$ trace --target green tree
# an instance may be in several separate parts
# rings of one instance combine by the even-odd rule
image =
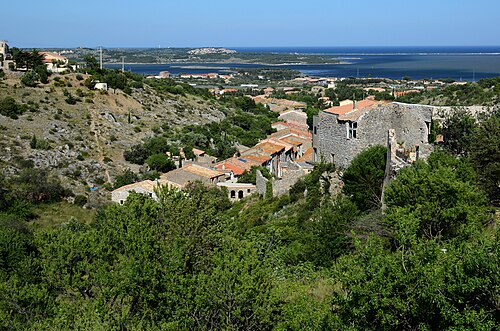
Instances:
[[[471,157],[475,164],[479,179],[489,196],[490,200],[498,202],[500,198],[500,113],[496,113],[484,121],[479,124],[478,128],[474,131],[470,150]]]
[[[449,116],[445,120],[442,125],[441,133],[444,140],[443,147],[454,155],[459,156],[465,156],[469,155],[471,143],[473,139],[473,133],[477,125],[475,119],[469,112],[462,108],[458,108]]]
[[[382,146],[373,146],[357,155],[343,174],[342,177],[344,184],[343,192],[352,199],[359,209],[363,211],[379,208],[381,204],[382,187],[385,171],[386,155],[387,149]]]
[[[100,67],[99,63],[95,57],[91,55],[85,55],[83,61],[84,59],[85,66],[88,70],[90,72],[96,72]]]
[[[20,115],[24,112],[24,108],[15,102],[17,101],[11,97],[6,97],[1,99],[0,100],[0,114],[9,117],[13,119],[17,119],[19,114]]]
[[[28,87],[36,87],[39,79],[39,75],[34,71],[28,71],[22,75],[21,80],[22,84]]]
[[[238,183],[250,183],[255,185],[256,183],[256,174],[257,170],[260,170],[263,176],[269,180],[273,177],[272,176],[269,172],[268,168],[260,166],[252,166],[249,172],[245,170],[238,178]]]
[[[497,298],[500,294],[498,286],[500,271],[497,261],[499,257],[498,234],[491,236],[480,236],[469,242],[460,242],[455,245],[441,245],[434,241],[423,241],[410,248],[400,247],[392,251],[386,249],[383,241],[378,238],[371,238],[366,245],[359,245],[355,253],[341,257],[333,269],[332,278],[335,278],[336,288],[332,296],[330,316],[324,319],[322,329],[371,330],[486,330],[495,329],[500,321],[495,308],[499,305],[491,298]]]
[[[161,172],[168,172],[172,170],[176,169],[175,163],[163,153],[158,153],[160,154],[154,154],[148,157],[145,162],[152,170],[155,170]]]
[[[114,185],[115,189],[125,185],[131,184],[137,182],[139,179],[136,173],[135,173],[129,169],[127,169],[122,173],[116,176],[115,179],[115,183]]]
[[[427,162],[419,161],[413,165],[400,171],[395,179],[386,190],[385,195],[387,206],[388,221],[394,228],[396,240],[402,243],[412,242],[419,238],[442,240],[450,239],[456,237],[466,238],[475,232],[487,219],[486,214],[486,197],[483,191],[478,187],[474,170],[468,159],[456,159],[452,156],[443,152],[433,152]]]

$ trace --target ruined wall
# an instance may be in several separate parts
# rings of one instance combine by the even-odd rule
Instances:
[[[264,196],[266,195],[267,185],[268,179],[265,178],[260,171],[261,170],[257,170],[256,173],[256,192],[260,195]]]
[[[298,166],[291,163],[288,167],[288,171],[284,173],[281,179],[272,179],[272,194],[274,197],[282,195],[288,193],[289,189],[301,178],[305,176],[305,172]],[[267,184],[269,180],[264,177],[260,171],[256,171],[256,192],[262,196],[266,196],[266,192],[268,187]]]
[[[367,148],[376,145],[386,145],[388,129],[394,129],[398,142],[403,142],[405,147],[419,146],[423,155],[429,150],[428,141],[428,127],[426,123],[430,123],[432,116],[432,107],[392,103],[388,105],[375,107],[365,112],[356,119],[357,125],[357,138],[347,138],[347,121],[338,121],[336,115],[330,113],[322,112],[316,117],[314,123],[317,128],[317,134],[313,136],[313,146],[317,148],[319,154],[323,156],[326,161],[335,163],[338,167],[343,168],[347,167],[355,156]]]

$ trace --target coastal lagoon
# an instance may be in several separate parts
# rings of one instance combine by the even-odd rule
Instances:
[[[147,75],[155,75],[162,71],[168,71],[175,76],[184,73],[225,73],[230,72],[237,68],[256,68],[275,67],[294,69],[311,76],[332,77],[374,77],[400,79],[405,76],[416,79],[450,78],[456,80],[471,81],[489,77],[500,76],[500,47],[361,47],[295,48],[235,48],[238,52],[251,53],[287,53],[332,55],[332,61],[340,61],[340,64],[289,64],[273,65],[238,63],[177,63],[155,64],[126,64],[125,69],[137,73]],[[121,68],[121,64],[110,64],[105,67],[114,68]]]

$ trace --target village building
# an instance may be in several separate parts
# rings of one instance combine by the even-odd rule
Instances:
[[[43,55],[43,62],[47,68],[48,71],[55,73],[59,73],[64,72],[68,70],[67,66],[69,62],[67,58],[56,53],[50,52],[39,52],[39,54]]]
[[[243,199],[247,197],[256,192],[256,185],[248,183],[223,182],[216,185],[220,188],[224,188],[227,189],[229,199],[233,202]]]
[[[108,90],[108,86],[107,83],[103,83],[97,82],[94,87],[95,90],[99,90],[106,91]]]
[[[307,114],[301,110],[293,109],[279,113],[281,114],[278,117],[280,120],[291,124],[296,126],[299,127],[307,129],[308,128],[307,121]]]
[[[199,181],[207,185],[216,185],[220,182],[225,181],[225,174],[219,171],[210,169],[196,164],[190,164],[171,171],[160,176],[160,182],[170,187],[181,189],[185,188],[188,184],[197,181]]]
[[[270,173],[278,177],[282,176],[281,175],[281,169],[280,164],[290,156],[287,157],[291,152],[292,145],[287,151],[285,146],[282,144],[277,144],[273,142],[267,141],[263,141],[246,151],[241,155],[243,158],[248,159],[259,162],[264,166],[267,167]]]
[[[271,134],[269,138],[276,140],[280,140],[289,137],[293,137],[294,140],[302,142],[302,145],[305,151],[306,150],[312,147],[312,137],[311,133],[303,128],[299,128],[289,125],[283,129]]]
[[[222,161],[215,164],[213,167],[218,170],[227,174],[226,179],[230,181],[234,181],[236,179],[244,173],[250,171],[253,166],[263,166],[262,162],[257,161],[252,159],[247,158],[241,157],[233,157]]]
[[[313,126],[313,161],[318,162],[322,159],[334,163],[341,168],[345,168],[350,164],[354,157],[364,150],[375,145],[387,145],[388,130],[393,129],[402,149],[415,152],[417,158],[424,157],[430,153],[431,145],[427,142],[431,127],[432,113],[432,107],[419,105],[411,105],[399,103],[385,103],[372,100],[363,100],[352,104],[330,108],[323,111],[318,115],[314,117]]]
[[[154,181],[148,180],[139,182],[123,186],[112,191],[111,196],[111,200],[116,203],[123,204],[125,202],[132,191],[141,194],[143,194],[156,200],[157,200],[157,196],[155,192],[155,188],[160,184]]]

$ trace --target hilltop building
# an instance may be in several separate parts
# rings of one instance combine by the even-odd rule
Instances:
[[[432,107],[419,105],[411,105],[399,103],[386,103],[369,100],[363,100],[358,102],[348,103],[344,105],[323,110],[320,114],[314,117],[313,124],[313,161],[318,162],[323,158],[329,162],[333,162],[341,168],[346,168],[359,153],[368,148],[375,145],[387,146],[387,135],[389,130],[393,130],[395,136],[399,144],[399,148],[405,153],[412,154],[416,158],[426,157],[430,153],[431,147],[428,141],[428,137],[431,128],[432,114]]]

